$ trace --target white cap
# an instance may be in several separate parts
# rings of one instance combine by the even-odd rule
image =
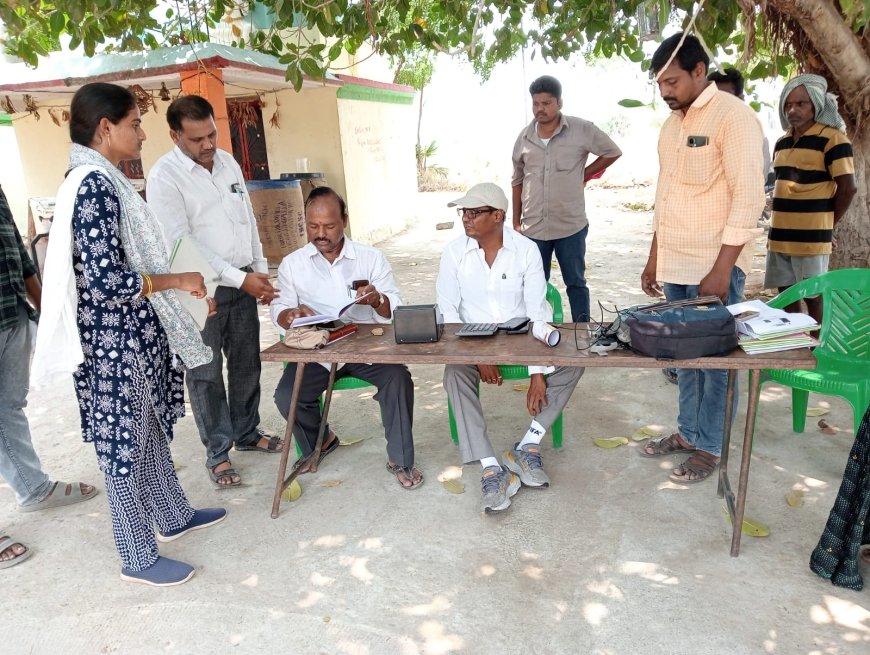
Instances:
[[[507,212],[508,206],[508,200],[501,187],[493,183],[479,183],[470,188],[463,197],[459,198],[448,203],[448,207],[476,208],[487,206]]]

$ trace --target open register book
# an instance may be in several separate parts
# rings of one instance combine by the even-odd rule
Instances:
[[[342,316],[353,306],[362,301],[376,296],[378,292],[374,291],[354,299],[349,303],[341,308],[335,315],[325,314],[321,314],[297,318],[292,321],[290,327],[300,327],[308,325],[319,325],[343,321]]]

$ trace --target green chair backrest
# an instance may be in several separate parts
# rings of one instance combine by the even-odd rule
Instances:
[[[802,298],[821,295],[823,300],[823,316],[821,329],[819,333],[820,346],[814,350],[817,357],[870,362],[870,269],[854,268],[831,271],[811,278],[796,284],[777,296],[769,302],[770,306],[782,308]]]
[[[558,324],[563,322],[564,319],[563,314],[562,300],[558,290],[552,285],[552,284],[547,283],[546,299],[553,309],[553,322]]]

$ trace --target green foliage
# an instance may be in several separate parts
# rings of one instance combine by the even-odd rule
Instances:
[[[423,88],[431,81],[434,71],[434,53],[419,46],[414,46],[407,52],[402,54],[397,60],[394,83],[407,85],[419,90]]]
[[[191,0],[174,6],[150,0],[4,0],[0,5],[0,18],[7,26],[6,50],[35,65],[37,57],[57,48],[60,36],[69,35],[71,49],[81,44],[88,55],[100,50],[135,50],[202,41],[231,8],[266,17],[267,28],[253,31],[247,42],[239,35],[235,45],[274,54],[288,67],[287,78],[299,89],[303,75],[320,78],[344,52],[353,53],[366,41],[379,53],[392,58],[402,72],[404,82],[421,89],[431,71],[431,52],[446,52],[465,57],[484,79],[497,62],[508,60],[524,47],[547,60],[564,59],[578,52],[593,58],[623,56],[647,69],[649,63],[644,54],[639,24],[664,26],[676,18],[685,24],[696,5],[695,0],[535,0],[531,2],[516,0],[317,0],[262,0],[252,3],[240,0]],[[710,47],[742,54],[744,35],[738,28],[743,4],[729,0],[707,0],[695,26]],[[856,32],[870,23],[870,4],[862,0],[838,0],[845,20]],[[748,79],[768,76],[792,66],[787,57],[775,58],[762,50],[748,71]],[[756,33],[761,36],[761,11],[756,14]],[[328,43],[310,35],[315,29]]]

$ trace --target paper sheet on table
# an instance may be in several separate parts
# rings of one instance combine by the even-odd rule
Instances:
[[[204,279],[208,297],[213,298],[218,284],[218,276],[208,261],[192,241],[188,238],[177,239],[170,255],[170,272],[174,273],[197,272],[201,273]],[[209,311],[208,303],[204,298],[199,299],[184,291],[176,290],[176,294],[182,306],[190,313],[201,331],[204,327]]]

